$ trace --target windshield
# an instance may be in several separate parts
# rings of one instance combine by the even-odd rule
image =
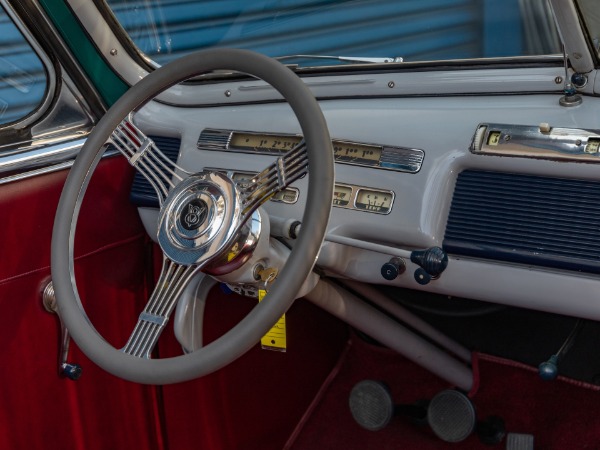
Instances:
[[[359,58],[357,62],[371,62],[371,58],[389,58],[404,62],[555,54],[561,51],[553,20],[545,0],[410,0],[254,0],[108,0],[109,4],[117,18],[139,49],[160,65],[194,50],[211,47],[231,47],[251,49],[273,57],[301,55],[284,61],[305,66],[316,66],[349,63],[335,58],[315,58],[310,55]]]
[[[600,11],[597,0],[577,0],[577,3],[588,33],[589,39],[596,55],[600,57]]]

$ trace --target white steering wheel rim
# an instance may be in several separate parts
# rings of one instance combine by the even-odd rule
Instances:
[[[213,372],[236,359],[251,348],[291,305],[304,280],[313,268],[325,234],[330,213],[334,179],[334,166],[331,142],[324,117],[311,92],[293,72],[275,60],[250,51],[229,49],[212,49],[193,53],[158,69],[137,83],[114,104],[91,133],[71,169],[59,202],[53,231],[51,261],[52,275],[60,313],[74,340],[84,353],[97,364],[114,375],[132,381],[149,384],[166,384],[185,381]],[[311,231],[301,233],[287,262],[265,300],[258,305],[237,325],[219,339],[191,354],[157,360],[134,357],[115,348],[105,341],[94,328],[83,310],[75,285],[73,255],[74,234],[80,207],[90,177],[101,158],[105,144],[122,119],[172,85],[206,72],[222,69],[246,73],[262,79],[273,86],[291,106],[299,121],[306,143],[310,173],[306,209],[303,216],[303,229]]]

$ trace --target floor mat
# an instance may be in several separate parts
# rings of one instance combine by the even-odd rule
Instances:
[[[363,379],[383,380],[389,387],[396,403],[411,403],[431,398],[440,391],[452,386],[390,350],[367,343],[354,336],[345,354],[324,388],[287,447],[294,450],[313,449],[420,449],[476,449],[505,448],[505,442],[492,446],[484,444],[474,435],[459,443],[446,443],[437,438],[427,426],[416,425],[404,417],[397,417],[383,430],[373,432],[362,428],[353,421],[348,405],[348,396],[353,386]],[[478,389],[472,397],[479,421],[494,414],[505,420],[507,432],[534,434],[536,449],[578,449],[597,448],[600,444],[600,393],[598,387],[562,378],[549,382],[541,380],[533,367],[482,354],[477,355]]]

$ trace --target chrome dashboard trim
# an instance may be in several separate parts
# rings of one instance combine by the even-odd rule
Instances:
[[[600,130],[593,130],[574,128],[551,127],[549,123],[543,123],[537,126],[490,123],[482,123],[477,126],[470,149],[473,154],[501,156],[524,157],[562,161],[570,161],[600,163]]]
[[[345,164],[371,168],[411,173],[416,173],[420,171],[426,153],[420,149],[378,144],[358,142],[340,139],[331,139],[334,147],[338,144],[365,146],[376,148],[381,152],[380,161],[366,160],[354,161],[343,160],[335,156],[335,162]],[[266,150],[255,148],[251,149],[232,146],[232,139],[236,133],[258,136],[267,136],[275,138],[302,138],[302,135],[281,133],[267,133],[250,131],[232,130],[205,128],[201,133],[196,146],[200,150],[222,151],[236,153],[254,154],[278,156],[286,152],[281,150]]]

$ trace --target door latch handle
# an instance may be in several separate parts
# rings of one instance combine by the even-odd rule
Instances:
[[[42,294],[42,298],[44,307],[47,311],[57,316],[59,320],[61,332],[60,347],[58,358],[58,372],[59,376],[67,378],[74,381],[80,378],[83,370],[79,364],[68,362],[68,357],[70,342],[70,334],[59,313],[55,294],[52,281],[50,281],[45,287]]]

